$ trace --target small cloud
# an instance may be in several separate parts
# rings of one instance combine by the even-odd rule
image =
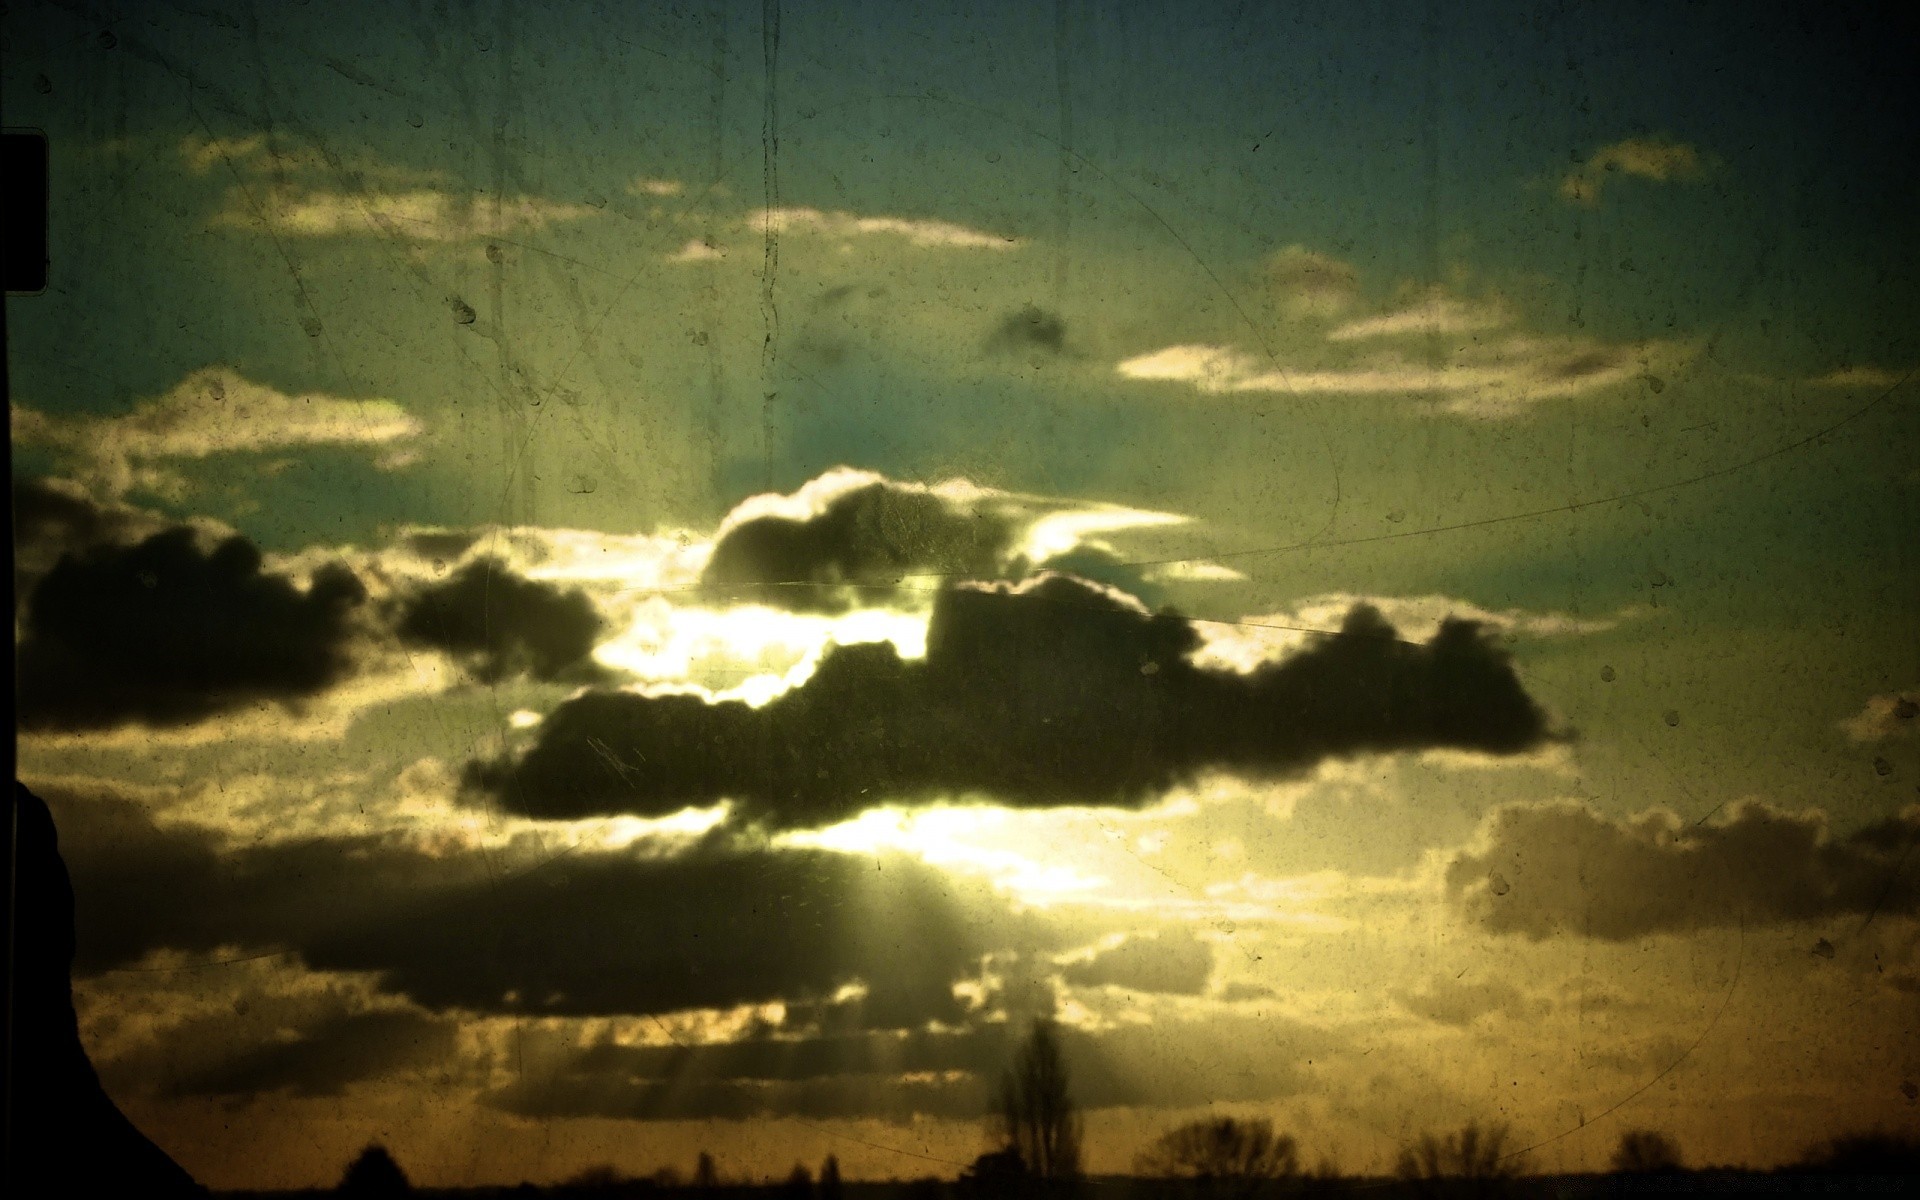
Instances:
[[[384,447],[388,467],[409,463],[399,444],[419,436],[425,427],[397,403],[384,399],[348,399],[316,393],[291,395],[247,379],[228,367],[213,365],[190,374],[167,393],[141,402],[130,413],[117,417],[56,417],[17,407],[13,412],[13,432],[17,442],[53,446],[84,464],[83,475],[103,493],[117,498],[138,487],[158,493],[185,487],[183,481],[155,465],[169,460],[200,459],[223,453],[271,451],[299,446],[354,445]]]
[[[675,197],[684,193],[684,185],[682,181],[672,179],[643,177],[632,181],[626,189],[630,194],[661,198]]]
[[[1067,351],[1067,332],[1065,320],[1057,313],[1029,304],[1017,312],[1008,315],[987,339],[987,346],[990,351],[1003,354],[1038,354],[1057,357]]]
[[[1282,306],[1290,315],[1298,317],[1330,317],[1339,315],[1353,304],[1358,296],[1358,272],[1350,263],[1295,243],[1273,254],[1266,264],[1267,277]]]
[[[1561,178],[1558,190],[1561,197],[1568,202],[1588,206],[1597,205],[1609,178],[1629,176],[1656,182],[1693,182],[1703,177],[1711,163],[1693,145],[1659,138],[1629,138],[1602,147]]]
[[[680,263],[711,261],[726,258],[726,251],[711,240],[695,238],[688,241],[677,251],[666,257],[666,261]]]
[[[1839,723],[1851,742],[1866,744],[1897,737],[1912,737],[1920,734],[1920,686],[1901,691],[1871,696],[1859,713]]]
[[[937,219],[884,216],[867,216],[800,207],[758,209],[743,220],[742,226],[759,233],[785,234],[802,233],[847,239],[879,236],[901,238],[917,247],[1006,250],[1020,246],[1022,239],[983,231]]]

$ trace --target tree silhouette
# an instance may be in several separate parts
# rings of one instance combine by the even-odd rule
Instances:
[[[780,1195],[793,1200],[809,1200],[814,1195],[812,1175],[804,1165],[796,1163],[781,1188]]]
[[[1484,1127],[1471,1120],[1457,1132],[1441,1136],[1425,1132],[1414,1145],[1402,1151],[1396,1165],[1396,1175],[1420,1195],[1440,1197],[1492,1197],[1506,1194],[1524,1166],[1522,1155],[1506,1152],[1509,1130],[1503,1123]]]
[[[1067,1181],[1080,1176],[1082,1120],[1069,1092],[1068,1075],[1053,1021],[1038,1017],[1013,1066],[1003,1076],[997,1116],[1003,1146],[1016,1152],[1029,1175],[1041,1181]]]
[[[1653,1174],[1677,1172],[1684,1169],[1678,1143],[1671,1137],[1663,1133],[1647,1130],[1630,1130],[1622,1134],[1612,1158],[1613,1172],[1625,1174]]]
[[[693,1188],[712,1189],[720,1185],[714,1160],[709,1153],[703,1151],[698,1154],[692,1184]]]
[[[1293,1178],[1298,1172],[1297,1145],[1292,1137],[1275,1135],[1269,1119],[1241,1120],[1229,1116],[1196,1120],[1167,1131],[1135,1160],[1136,1173],[1146,1176],[1187,1181],[1194,1196],[1242,1199],[1258,1195],[1273,1180]]]
[[[389,1151],[380,1143],[369,1143],[347,1168],[337,1189],[339,1194],[357,1197],[385,1197],[404,1196],[411,1192],[410,1182]]]
[[[829,1154],[819,1170],[817,1194],[820,1200],[842,1200],[843,1194],[839,1164],[836,1156]]]

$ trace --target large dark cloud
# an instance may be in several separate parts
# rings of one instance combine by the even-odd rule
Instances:
[[[662,815],[729,797],[749,819],[784,827],[822,826],[883,801],[980,792],[1015,805],[1138,805],[1204,768],[1221,768],[1261,777],[1296,773],[1327,757],[1441,746],[1510,754],[1545,738],[1544,716],[1519,685],[1504,654],[1471,622],[1449,620],[1425,646],[1402,642],[1374,609],[1357,606],[1339,631],[1292,657],[1245,674],[1197,668],[1187,657],[1200,643],[1190,623],[1174,614],[1147,615],[1111,594],[1065,577],[1050,576],[1019,590],[954,587],[940,593],[931,615],[925,661],[903,661],[889,642],[834,647],[807,682],[760,708],[687,696],[588,692],[561,705],[542,726],[538,741],[517,758],[470,765],[469,783],[496,793],[510,811],[553,818],[619,813]]]
[[[1011,539],[1011,525],[997,514],[964,511],[938,496],[877,481],[834,497],[820,512],[803,520],[772,515],[747,519],[728,529],[717,541],[702,580],[729,599],[750,599],[801,611],[842,611],[858,601],[885,600],[904,576],[921,571],[974,576],[996,576]]]
[[[1492,818],[1485,847],[1460,854],[1448,870],[1448,885],[1473,920],[1492,931],[1538,939],[1571,935],[1618,941],[1660,933],[1882,913],[1920,912],[1920,889],[1902,865],[1920,840],[1920,806],[1876,822],[1843,839],[1829,836],[1825,817],[1816,811],[1790,814],[1759,803],[1742,805],[1723,821],[1692,826],[1659,809],[1622,821],[1604,817],[1579,802],[1502,807]]]
[[[499,560],[484,558],[467,564],[444,581],[428,585],[403,598],[395,623],[396,632],[403,641],[442,650],[464,661],[480,679],[490,682],[523,672],[541,680],[594,675],[589,657],[603,623],[589,598],[580,590],[565,590],[519,576]]]
[[[290,702],[315,695],[349,672],[350,618],[366,594],[358,579],[344,565],[323,566],[304,591],[289,579],[263,571],[260,552],[238,535],[204,549],[193,530],[176,526],[131,546],[101,545],[62,558],[36,585],[27,604],[18,651],[19,721],[23,728],[81,730],[137,723],[158,727],[180,725],[261,701]]]
[[[913,859],[802,850],[743,849],[712,843],[675,858],[553,847],[530,868],[530,852],[439,856],[376,838],[305,840],[224,851],[211,831],[195,826],[156,827],[136,803],[112,796],[46,789],[75,878],[79,970],[86,974],[128,965],[154,949],[289,951],[314,970],[374,972],[386,991],[404,994],[428,1009],[565,1015],[644,1014],[777,1001],[832,1009],[842,1025],[903,1029],[962,1016],[952,986],[978,974],[983,955],[1008,943],[1043,936],[982,887],[957,882]],[[848,984],[864,987],[863,1000],[832,1002]]]

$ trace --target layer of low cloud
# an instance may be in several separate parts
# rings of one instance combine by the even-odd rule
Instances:
[[[24,730],[88,730],[135,724],[161,727],[188,724],[221,712],[267,703],[293,704],[328,689],[350,673],[355,612],[367,594],[354,573],[336,564],[319,569],[305,588],[265,570],[254,544],[236,535],[207,547],[193,529],[175,526],[130,546],[104,544],[61,559],[34,587],[21,622],[17,664],[19,723]]]
[[[319,393],[292,394],[249,380],[230,368],[216,365],[193,372],[164,394],[141,401],[128,414],[112,417],[54,417],[16,406],[11,422],[16,443],[51,446],[69,458],[84,482],[105,495],[120,496],[137,487],[176,495],[185,485],[170,469],[170,463],[232,453],[260,453],[315,446],[358,446],[381,450],[380,466],[402,466],[412,459],[404,446],[425,432],[421,422],[392,400],[343,398]]]
[[[775,827],[821,827],[887,801],[978,794],[1017,806],[1140,805],[1200,770],[1221,769],[1268,777],[1296,774],[1329,757],[1440,747],[1515,754],[1546,738],[1546,718],[1514,677],[1506,656],[1471,622],[1449,621],[1425,645],[1404,644],[1374,609],[1355,608],[1339,631],[1289,659],[1244,673],[1198,668],[1189,658],[1201,643],[1192,625],[1174,613],[1150,614],[1125,597],[1065,576],[1045,575],[1018,587],[948,587],[934,599],[923,661],[904,660],[890,642],[834,646],[807,681],[759,708],[683,695],[589,691],[563,704],[541,724],[537,742],[518,757],[472,764],[468,779],[513,812],[560,818],[615,813],[658,815],[730,798],[746,818]]]
[[[1133,935],[1086,958],[1066,963],[1061,974],[1066,983],[1080,987],[1111,987],[1127,991],[1195,995],[1205,992],[1213,967],[1213,948],[1186,930]]]
[[[1620,178],[1633,178],[1659,183],[1693,182],[1703,178],[1711,161],[1691,144],[1656,137],[1624,139],[1599,148],[1562,177],[1558,186],[1558,195],[1568,202],[1588,206],[1598,205],[1609,181]]]
[[[1655,809],[1624,819],[1607,818],[1579,802],[1504,806],[1487,819],[1479,844],[1459,854],[1446,871],[1447,886],[1472,921],[1493,932],[1542,939],[1566,935],[1616,941],[1702,929],[1920,910],[1920,890],[1901,866],[1920,839],[1920,806],[1882,819],[1846,837],[1832,837],[1825,814],[1813,809],[1794,814],[1757,802],[1742,803],[1714,822],[1690,825],[1668,810]]]
[[[840,1004],[839,1020],[856,1028],[921,1028],[931,1021],[958,1022],[965,1010],[953,986],[978,975],[987,952],[1043,936],[986,888],[954,880],[908,857],[734,847],[714,842],[671,856],[650,855],[644,846],[615,850],[525,846],[512,853],[431,853],[395,837],[301,839],[232,848],[209,827],[183,823],[157,826],[141,804],[105,790],[48,789],[76,892],[77,970],[82,975],[133,965],[155,952],[288,951],[313,971],[369,973],[383,991],[404,995],[427,1010],[562,1015],[662,1014],[754,1004],[832,1005],[852,987],[859,997]]]

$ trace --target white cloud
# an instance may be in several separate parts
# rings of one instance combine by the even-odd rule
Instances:
[[[682,181],[668,178],[642,177],[631,182],[627,189],[630,194],[661,198],[675,197],[683,194],[684,186]]]
[[[117,417],[55,417],[22,408],[13,409],[13,432],[17,442],[55,446],[84,464],[84,480],[109,496],[120,496],[137,486],[159,491],[184,485],[160,464],[171,460],[198,459],[221,453],[260,452],[315,445],[355,445],[385,448],[382,466],[405,465],[401,444],[422,434],[424,426],[394,401],[383,399],[348,399],[317,393],[291,395],[246,379],[228,366],[212,366],[192,373],[165,394],[140,402],[131,413]]]
[[[1020,238],[986,232],[942,220],[891,216],[862,216],[851,213],[800,207],[758,209],[743,219],[742,227],[763,234],[805,233],[844,239],[877,236],[900,237],[916,247],[1007,250],[1021,245]]]
[[[1840,727],[1855,744],[1872,743],[1896,737],[1912,737],[1920,735],[1920,685],[1901,691],[1872,696],[1858,713],[1840,723]]]
[[[1630,176],[1657,182],[1690,182],[1700,179],[1711,164],[1693,145],[1659,138],[1629,138],[1602,147],[1561,178],[1558,191],[1561,197],[1569,202],[1588,206],[1597,205],[1608,179],[1620,176]]]

